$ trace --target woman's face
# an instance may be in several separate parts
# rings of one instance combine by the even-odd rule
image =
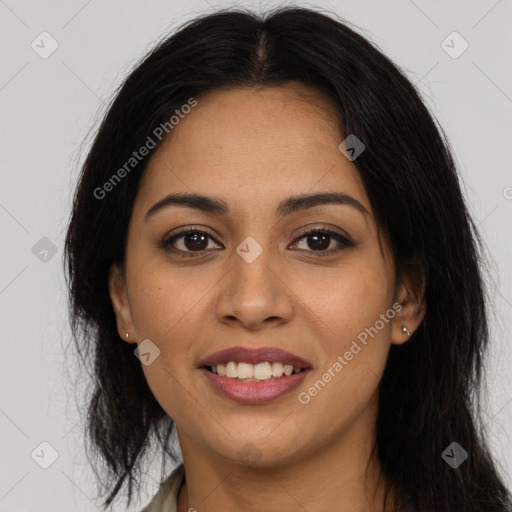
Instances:
[[[345,137],[325,98],[305,86],[291,83],[281,87],[216,91],[197,97],[198,104],[175,127],[151,159],[133,209],[128,235],[125,283],[116,271],[111,274],[111,292],[121,337],[127,330],[130,342],[144,343],[142,368],[155,397],[177,426],[183,453],[195,447],[226,460],[271,465],[294,461],[344,440],[369,439],[377,410],[377,389],[391,343],[402,343],[409,337],[400,330],[405,323],[412,332],[417,320],[406,317],[405,288],[394,288],[395,272],[392,258],[384,239],[380,243],[373,211],[355,165],[337,148]],[[198,195],[223,204],[225,211],[168,202],[148,214],[149,209],[171,194]],[[319,194],[338,194],[339,201],[296,201],[297,197]],[[237,371],[257,374],[248,382],[220,375]],[[286,364],[302,369],[301,373],[269,378],[269,371],[280,375]],[[190,227],[199,232],[169,239]],[[234,348],[238,351],[212,358],[218,352]],[[223,370],[215,364],[232,362]],[[274,348],[290,354],[275,353]]]

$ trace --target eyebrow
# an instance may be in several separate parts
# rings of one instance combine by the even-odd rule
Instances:
[[[338,192],[324,192],[299,195],[288,197],[279,204],[276,211],[278,217],[283,218],[288,215],[320,205],[335,204],[350,206],[365,215],[369,215],[368,210],[358,201],[354,198],[344,193]],[[173,206],[182,206],[197,209],[209,213],[220,215],[229,215],[231,211],[227,203],[218,198],[196,194],[180,193],[174,193],[166,196],[153,205],[145,214],[145,221],[147,221],[158,212],[166,208]]]

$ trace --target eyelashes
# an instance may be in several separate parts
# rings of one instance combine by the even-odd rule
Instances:
[[[297,242],[304,239],[315,239],[315,243],[321,242],[320,244],[324,243],[327,238],[328,242],[327,245],[330,246],[333,239],[338,243],[337,249],[323,250],[320,248],[306,250],[306,252],[312,253],[313,257],[322,257],[336,254],[346,249],[355,247],[355,244],[347,237],[339,233],[326,228],[322,228],[320,229],[315,227],[304,230],[294,242],[294,245],[297,245]]]
[[[297,249],[302,252],[311,253],[311,257],[320,257],[331,256],[349,248],[354,248],[355,244],[346,236],[325,227],[320,228],[314,227],[304,230],[294,241],[291,246],[297,246],[304,238],[307,247],[313,246],[313,248],[305,249]],[[170,237],[165,238],[160,245],[165,251],[181,257],[200,257],[212,252],[208,247],[210,241],[220,245],[211,234],[206,231],[189,226]],[[324,246],[331,247],[333,239],[338,244],[338,248],[326,250]],[[181,242],[182,248],[176,248],[176,242]],[[313,243],[308,243],[308,241],[313,241]]]

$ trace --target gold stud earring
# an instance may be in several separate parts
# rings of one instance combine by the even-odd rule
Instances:
[[[409,337],[411,336],[411,332],[409,330],[406,326],[402,326],[402,332],[406,333]]]

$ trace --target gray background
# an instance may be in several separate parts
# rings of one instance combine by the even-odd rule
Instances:
[[[189,18],[220,6],[240,5],[264,8],[271,3],[215,3],[204,0],[186,3],[154,0],[148,2],[83,0],[30,2],[18,0],[0,0],[2,64],[0,71],[1,163],[0,219],[3,239],[0,278],[2,333],[0,420],[1,436],[0,511],[94,511],[95,480],[84,455],[79,416],[72,387],[73,365],[66,370],[65,348],[69,340],[65,289],[61,267],[62,250],[73,185],[90,140],[87,136],[97,122],[113,92],[130,68],[161,36]],[[338,1],[316,3],[337,13],[358,26],[417,83],[428,104],[445,129],[453,147],[465,185],[464,192],[493,260],[488,276],[492,306],[491,326],[493,343],[488,360],[489,397],[484,408],[490,443],[504,470],[508,485],[512,487],[512,393],[510,376],[512,317],[512,249],[510,223],[512,216],[511,130],[512,106],[511,26],[512,10],[511,0],[459,1]],[[46,30],[58,42],[58,49],[45,60],[30,46],[34,40],[41,52],[51,49],[50,40],[39,35]],[[149,468],[145,494],[138,508],[156,491],[157,468]],[[39,443],[48,442],[59,455],[47,470],[38,465],[51,462],[51,451]],[[464,42],[457,36],[446,39],[455,30],[470,46],[457,58]]]

